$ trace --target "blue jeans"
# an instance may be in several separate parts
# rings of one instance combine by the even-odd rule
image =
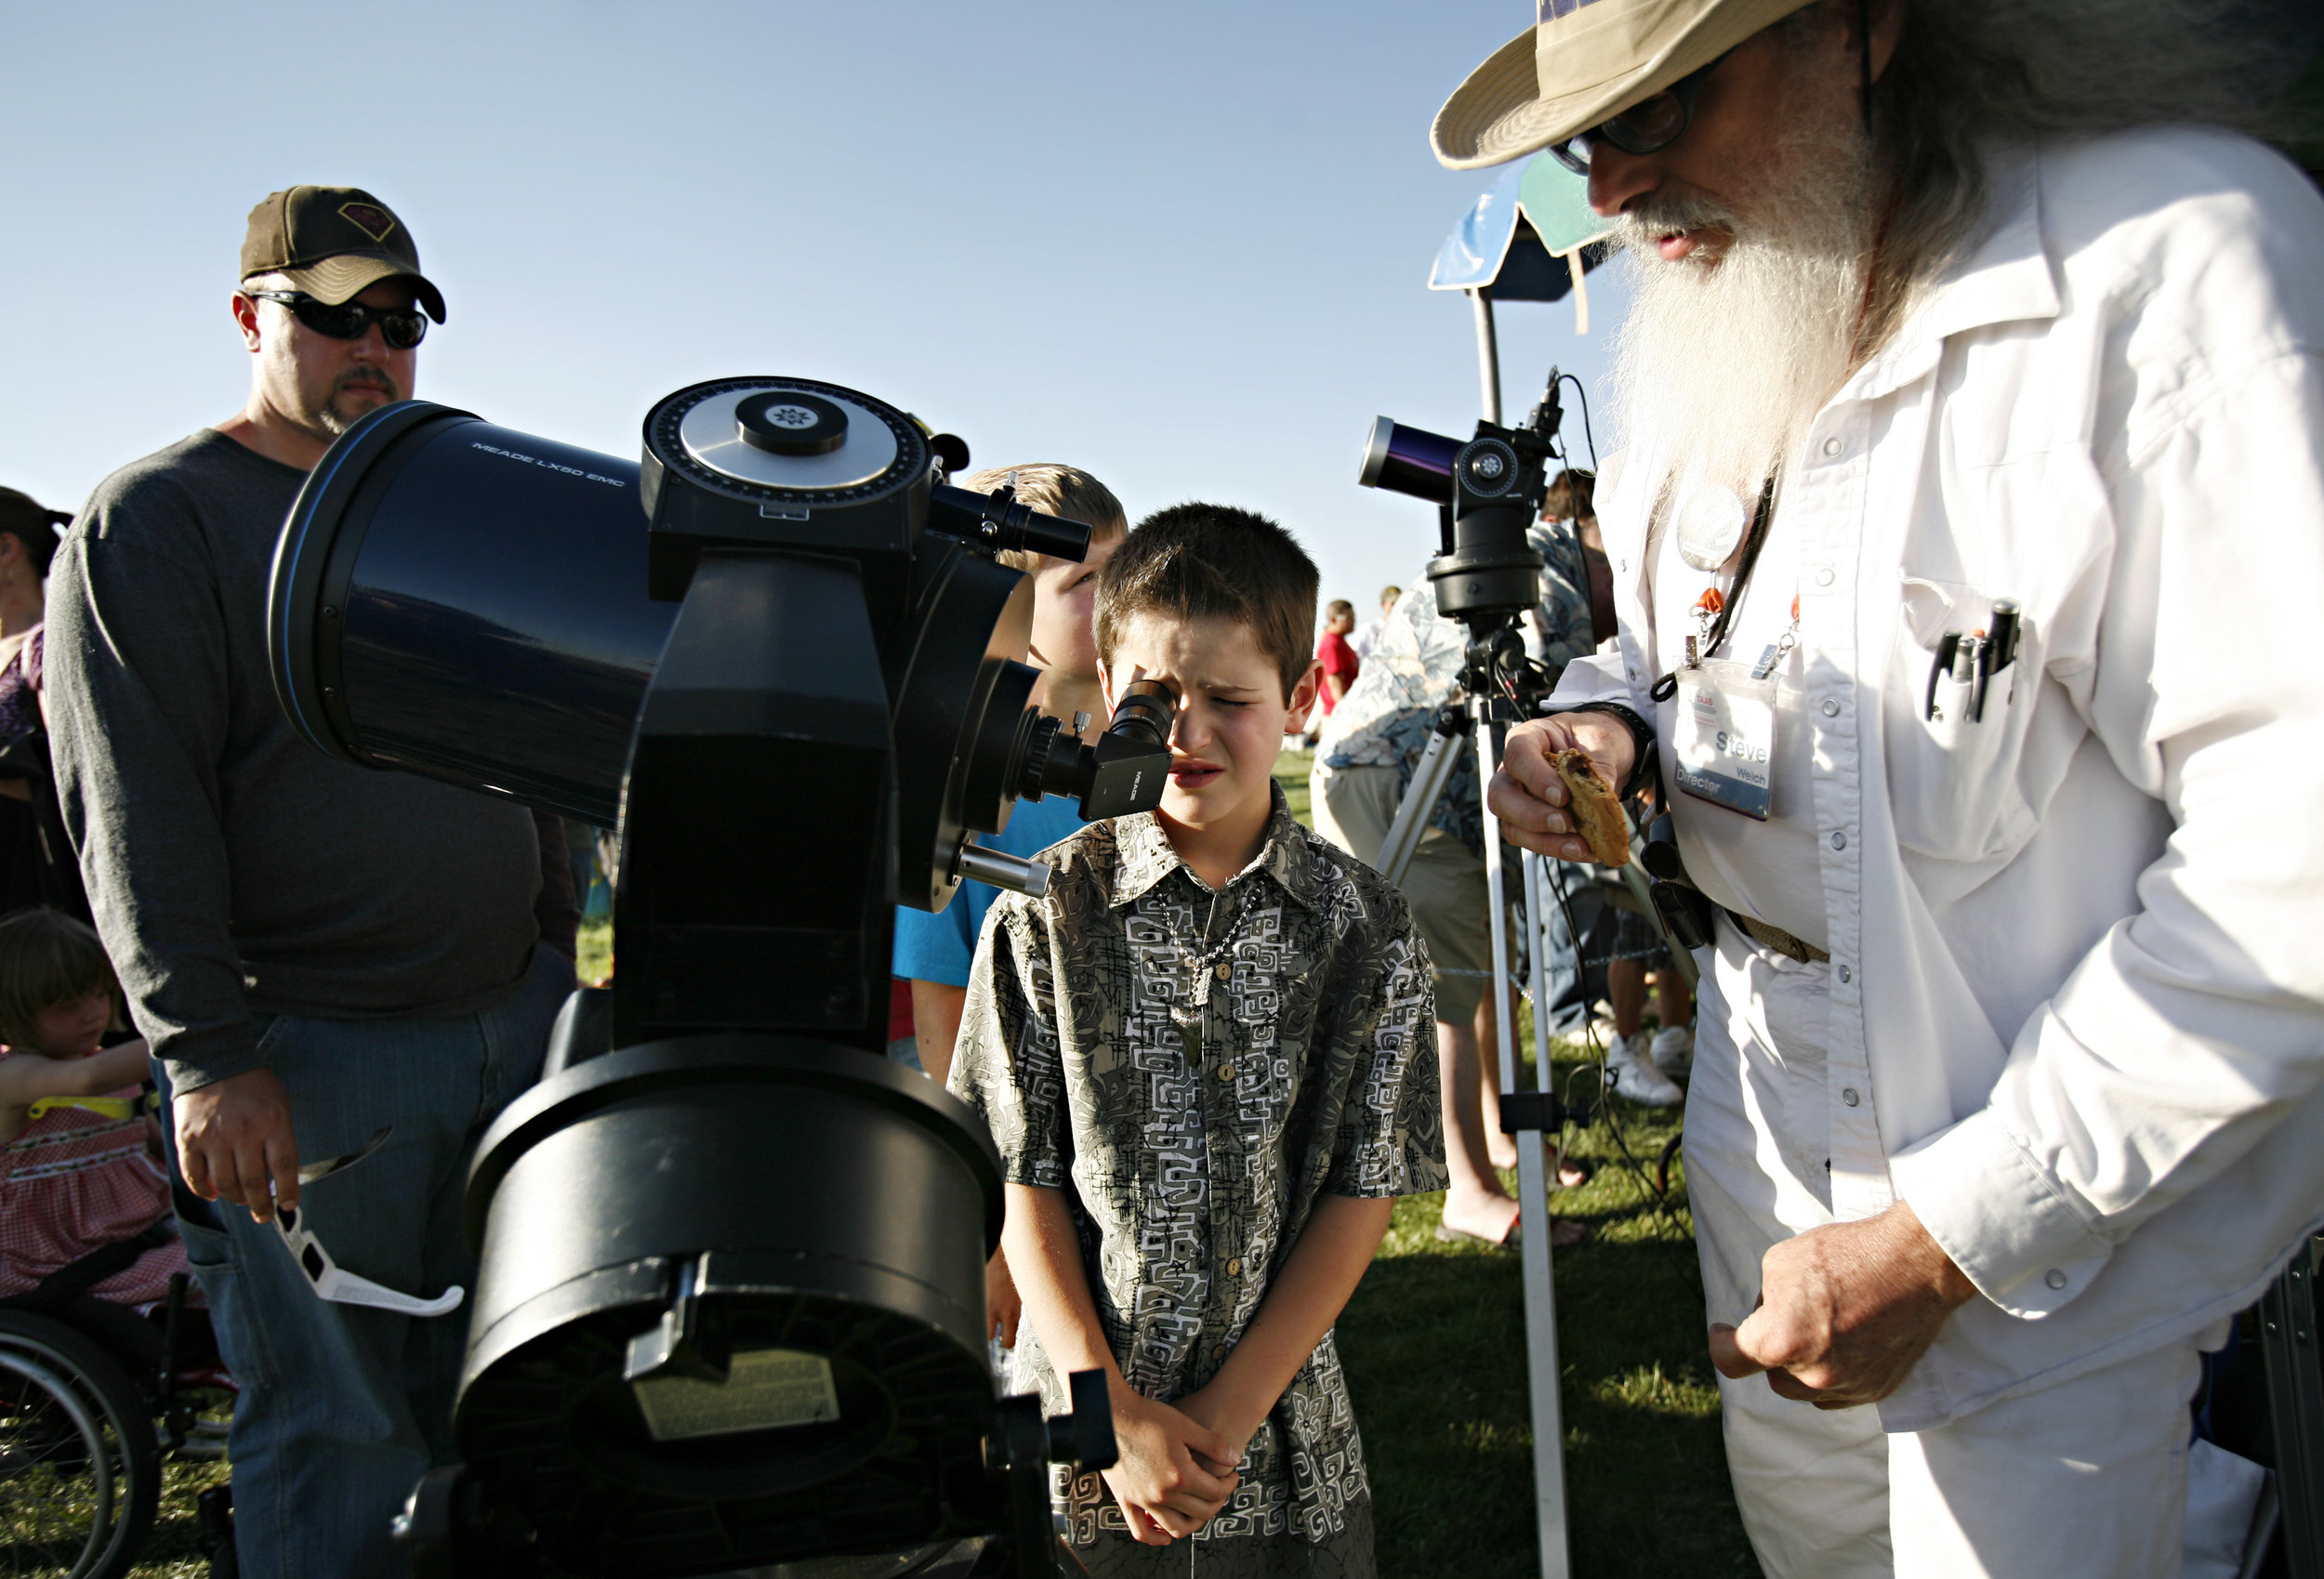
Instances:
[[[1593,956],[1586,962],[1567,923],[1567,910],[1583,932],[1585,941],[1598,930],[1596,923],[1606,907],[1595,885],[1579,879],[1572,867],[1552,873],[1549,888],[1549,912],[1545,928],[1551,1030],[1560,1035],[1578,1033],[1590,1018],[1590,1006],[1605,993],[1604,960]],[[1565,903],[1557,901],[1561,883]]]
[[[390,1522],[424,1472],[454,1457],[450,1415],[467,1335],[468,1306],[431,1320],[319,1299],[274,1230],[221,1201],[210,1223],[180,1220],[189,1260],[208,1300],[221,1351],[241,1388],[229,1444],[240,1572],[246,1579],[386,1576],[405,1571],[390,1542]],[[302,1164],[357,1150],[383,1125],[394,1131],[377,1153],[301,1191],[302,1220],[342,1268],[401,1292],[431,1298],[452,1283],[473,1289],[475,1270],[460,1227],[466,1172],[476,1143],[495,1115],[537,1079],[550,1023],[574,980],[572,961],[544,946],[516,994],[495,1009],[458,1017],[358,1021],[260,1015],[257,1044],[288,1091]],[[174,1123],[164,1122],[175,1174]]]

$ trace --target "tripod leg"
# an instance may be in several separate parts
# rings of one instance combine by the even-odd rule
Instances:
[[[1401,885],[1460,749],[1461,742],[1440,731],[1433,733],[1382,844],[1371,864],[1393,884]]]
[[[1570,1579],[1563,1456],[1563,1435],[1546,1171],[1541,1145],[1525,1142],[1519,1146],[1520,1222],[1525,1225],[1521,1246],[1539,1546],[1542,1579]],[[1487,807],[1484,819],[1492,952],[1493,992],[1510,978],[1511,965],[1501,844],[1498,822]],[[1538,1060],[1537,1076],[1546,1089],[1550,1077],[1546,1035],[1546,966],[1539,943],[1538,876],[1529,857],[1524,866],[1528,927],[1533,928],[1533,975]],[[1490,783],[1499,765],[1499,741],[1486,711],[1490,704],[1479,700],[1476,744],[1482,783]],[[1515,1091],[1515,1027],[1512,1015],[1503,1014],[1498,1034],[1501,1090]]]

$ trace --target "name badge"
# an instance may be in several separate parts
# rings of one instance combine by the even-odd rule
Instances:
[[[1773,680],[1755,678],[1750,666],[1725,660],[1678,671],[1677,713],[1674,741],[1677,787],[1690,795],[1763,822],[1770,816],[1776,687]]]

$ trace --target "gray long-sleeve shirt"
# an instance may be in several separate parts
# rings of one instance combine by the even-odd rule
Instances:
[[[538,935],[534,905],[542,887],[542,840],[527,809],[408,774],[368,770],[329,758],[296,734],[279,708],[266,659],[264,619],[273,546],[305,475],[207,429],[116,472],[100,484],[57,554],[49,586],[46,681],[59,796],[101,932],[135,1019],[181,1091],[263,1065],[250,1025],[254,1011],[357,1019],[457,1014],[486,1007],[515,989]]]

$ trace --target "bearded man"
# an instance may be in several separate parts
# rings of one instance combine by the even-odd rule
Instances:
[[[399,217],[358,189],[302,186],[271,194],[251,213],[231,309],[250,362],[250,393],[241,413],[119,470],[100,484],[60,546],[49,604],[47,691],[61,806],[128,1008],[154,1052],[171,1161],[192,1193],[178,1192],[180,1231],[239,1390],[231,1439],[239,1571],[246,1579],[402,1573],[389,1533],[395,1512],[422,1474],[452,1454],[450,1412],[467,1331],[458,1286],[475,1282],[459,1217],[469,1151],[493,1116],[537,1078],[550,1020],[571,987],[577,908],[559,821],[409,774],[374,772],[330,759],[298,738],[275,698],[265,634],[271,564],[284,518],[335,438],[374,409],[411,396],[421,336],[445,308]],[[301,1167],[352,1157],[349,1166],[301,1190]]]
[[[1552,717],[1513,729],[1489,799],[1515,843],[1583,859],[1548,751],[1578,747],[1618,785],[1661,773],[1688,873],[1719,913],[1704,981],[1685,1147],[1732,1474],[1750,1535],[1771,1574],[2178,1574],[2199,1361],[2324,1215],[2324,690],[2305,680],[2293,638],[2324,605],[2324,202],[2291,164],[2225,128],[2270,91],[2235,45],[2255,8],[2112,0],[1541,0],[1539,23],[1475,72],[1437,118],[1439,157],[1468,167],[1549,147],[1578,167],[1636,262],[1639,287],[1618,356],[1625,447],[1597,493],[1621,626],[1618,647],[1567,669]]]

